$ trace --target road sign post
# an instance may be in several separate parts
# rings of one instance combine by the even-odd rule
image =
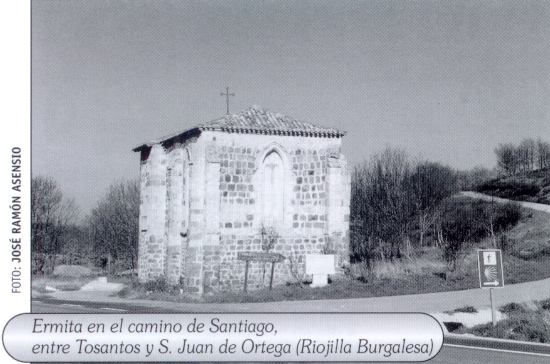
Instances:
[[[494,302],[493,295],[494,288],[490,288],[490,295],[491,307],[491,311],[492,323],[493,327],[496,326],[496,311]]]
[[[272,290],[274,271],[274,264],[281,261],[286,258],[282,255],[277,253],[261,252],[239,252],[237,259],[245,261],[245,273],[244,286],[243,291],[247,292],[248,275],[249,265],[249,261],[267,262],[271,262],[271,273],[269,289]]]
[[[494,288],[504,288],[503,270],[501,249],[484,249],[482,250],[478,250],[478,264],[479,274],[480,288],[490,288],[490,295],[492,318],[492,323],[494,327],[496,324],[496,311],[494,301],[493,292]]]

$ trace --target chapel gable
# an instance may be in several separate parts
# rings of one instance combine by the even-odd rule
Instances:
[[[139,261],[139,277],[142,282],[164,276],[171,284],[178,284],[187,291],[200,293],[227,289],[234,290],[243,289],[245,278],[249,289],[260,288],[267,286],[265,263],[241,260],[242,252],[278,253],[285,259],[273,264],[274,284],[280,284],[305,277],[305,255],[335,253],[335,271],[341,271],[349,262],[349,215],[350,177],[346,160],[341,152],[341,142],[345,133],[334,128],[320,127],[254,106],[242,112],[204,123],[178,133],[146,143],[133,150],[141,153],[141,191]]]

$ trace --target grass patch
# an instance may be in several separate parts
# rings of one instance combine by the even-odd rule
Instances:
[[[338,299],[353,298],[362,298],[440,292],[471,289],[479,287],[476,255],[474,250],[463,256],[459,269],[454,272],[445,272],[445,266],[433,251],[428,250],[419,258],[397,260],[390,262],[382,262],[369,278],[349,276],[334,278],[328,286],[314,288],[306,284],[289,283],[285,285],[274,286],[271,291],[267,288],[245,293],[241,290],[218,292],[212,292],[201,297],[191,294],[185,293],[181,286],[169,284],[162,278],[146,283],[139,283],[136,277],[108,277],[109,282],[123,283],[126,287],[117,295],[130,299],[145,299],[178,302],[235,303]],[[525,282],[549,277],[550,257],[546,256],[530,261],[524,261],[509,254],[505,254],[505,284]],[[78,289],[94,278],[78,278],[62,280],[51,278],[39,278],[33,280],[33,288],[43,292],[46,284],[60,289]],[[471,307],[457,308],[454,312],[471,312]],[[550,299],[544,306],[550,312]],[[503,308],[511,311],[512,306]]]
[[[372,274],[373,278],[378,279],[397,279],[405,277],[418,276],[425,275],[430,272],[434,272],[445,271],[446,265],[442,260],[438,260],[436,256],[430,252],[420,257],[414,257],[410,259],[405,259],[390,261],[380,261],[375,264]]]
[[[470,333],[479,336],[540,343],[550,343],[550,311],[547,309],[550,308],[550,299],[542,301],[534,302],[534,307],[516,303],[510,303],[498,309],[509,317],[500,321],[493,327],[491,323],[476,326],[472,328],[464,330],[466,333]]]
[[[281,301],[341,299],[350,298],[362,298],[465,290],[479,287],[477,264],[474,250],[463,257],[460,267],[457,271],[440,274],[443,266],[440,260],[429,262],[428,257],[435,253],[426,251],[426,256],[415,259],[405,259],[382,263],[380,267],[369,277],[335,277],[327,287],[311,287],[307,284],[290,283],[273,287],[271,291],[267,288],[251,291],[245,293],[241,290],[217,292],[212,292],[201,297],[187,293],[178,285],[168,285],[163,278],[144,284],[139,283],[135,277],[119,278],[120,283],[125,283],[126,287],[118,295],[132,299],[146,299],[179,302],[228,303],[270,302]],[[505,271],[505,281],[508,285],[512,280],[517,283],[550,277],[550,257],[543,257],[537,260],[527,262],[510,255],[505,255],[507,266],[522,267],[523,273],[519,274],[514,269]],[[473,307],[464,307],[455,309],[455,312],[475,312]],[[512,306],[504,306],[504,310],[513,310]],[[550,299],[545,306],[550,312]],[[532,265],[531,269],[525,267],[526,263]]]
[[[275,286],[271,291],[266,288],[245,293],[240,290],[236,291],[213,292],[202,297],[187,294],[180,291],[180,286],[168,286],[161,282],[141,284],[136,281],[130,283],[118,294],[122,297],[183,302],[229,303],[267,302],[280,301],[311,300],[318,300],[352,298],[359,298],[413,294],[468,289],[477,283],[477,277],[473,274],[448,278],[446,281],[428,272],[424,272],[420,274],[413,274],[409,273],[391,278],[375,278],[367,280],[361,280],[348,277],[334,279],[327,287],[311,287],[306,284],[291,284]]]

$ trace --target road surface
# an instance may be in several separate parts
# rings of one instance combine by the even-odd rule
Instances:
[[[460,191],[460,195],[467,197],[479,199],[490,202],[492,201],[500,203],[514,202],[518,202],[522,207],[540,211],[550,213],[550,205],[543,204],[530,202],[521,201],[517,201],[508,199],[500,198],[476,192],[470,191]]]
[[[349,299],[312,300],[308,301],[289,301],[254,303],[205,303],[183,302],[168,302],[145,300],[130,300],[114,296],[104,292],[84,292],[80,291],[64,292],[56,292],[34,300],[46,303],[81,304],[97,308],[101,306],[127,310],[133,312],[389,312],[414,312],[439,313],[466,306],[472,306],[478,309],[490,308],[489,290],[476,288],[468,290],[411,295]],[[494,291],[495,306],[498,307],[511,302],[519,303],[550,298],[550,278],[542,280],[509,285]],[[32,308],[33,313],[41,308],[33,301]]]
[[[528,364],[543,363],[550,363],[550,345],[525,344],[511,341],[484,339],[475,338],[459,335],[445,335],[444,344],[439,354],[428,363],[462,363],[501,364],[524,363]],[[131,304],[102,302],[60,301],[49,299],[43,299],[39,301],[33,301],[32,308],[35,313],[109,313],[154,312],[173,313],[177,311],[182,312],[200,312],[200,310],[187,311],[177,310],[171,305],[167,305],[154,307]],[[255,311],[245,305],[241,305],[241,312],[249,310]],[[223,310],[227,312],[233,310]]]

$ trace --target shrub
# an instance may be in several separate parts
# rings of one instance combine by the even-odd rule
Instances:
[[[514,202],[503,204],[484,201],[475,201],[451,198],[444,201],[440,208],[442,219],[440,223],[441,234],[443,238],[443,257],[449,264],[455,266],[457,257],[460,253],[472,243],[476,243],[489,236],[495,237],[495,245],[500,245],[501,249],[506,250],[511,244],[506,237],[501,237],[497,242],[496,235],[506,231],[518,223],[522,216],[521,207],[518,203]]]
[[[535,311],[530,311],[520,312],[510,312],[510,318],[502,320],[493,327],[491,323],[475,326],[467,331],[479,336],[525,341],[541,343],[546,343],[550,342],[550,334],[545,325],[543,318],[539,312]]]
[[[540,307],[544,310],[550,310],[550,299],[547,299],[539,302]]]
[[[504,231],[513,226],[517,224],[520,220],[522,216],[520,203],[515,202],[510,202],[505,204],[499,205],[496,210],[496,216],[495,221],[496,231],[499,232]]]
[[[463,306],[465,307],[455,309],[454,312],[472,313],[476,313],[478,312],[476,308],[472,306]]]
[[[169,292],[171,288],[171,287],[166,280],[164,276],[161,276],[153,280],[145,283],[144,286],[145,290],[148,291],[158,293],[162,293]]]
[[[503,198],[515,199],[521,196],[528,196],[533,197],[537,195],[540,191],[540,187],[534,184],[514,180],[510,181],[492,180],[484,183],[479,186],[476,190],[479,192]]]
[[[499,311],[503,313],[508,315],[514,313],[526,313],[527,309],[522,305],[517,303],[512,302],[505,305],[499,308]]]

